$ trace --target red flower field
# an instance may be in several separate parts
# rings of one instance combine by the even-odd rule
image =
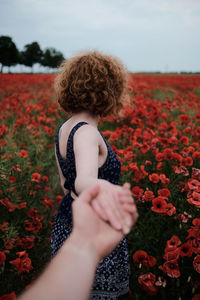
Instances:
[[[131,97],[118,118],[110,116],[101,121],[100,127],[122,162],[121,184],[128,180],[131,184],[133,196],[136,202],[140,216],[136,226],[128,236],[131,264],[130,299],[195,299],[199,299],[200,291],[200,75],[163,75],[131,74],[127,91]],[[1,292],[0,299],[13,299],[36,278],[50,258],[50,235],[54,215],[62,198],[54,155],[54,137],[57,128],[67,117],[59,108],[53,97],[53,84],[54,75],[8,74],[0,74],[0,108],[1,112],[0,137],[1,156],[0,195],[1,218],[0,225],[1,240],[0,259]]]

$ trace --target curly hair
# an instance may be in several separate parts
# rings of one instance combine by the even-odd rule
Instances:
[[[123,106],[123,101],[126,96],[127,76],[128,72],[122,63],[117,58],[108,55],[104,55],[97,51],[91,51],[64,61],[59,68],[58,73],[55,79],[55,85],[56,97],[61,107],[68,113],[76,113],[84,111],[87,111],[94,115],[106,116],[110,114],[116,114]]]

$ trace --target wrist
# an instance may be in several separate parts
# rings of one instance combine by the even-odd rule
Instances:
[[[93,241],[88,240],[84,239],[81,235],[75,232],[72,232],[72,233],[65,243],[63,245],[61,249],[63,253],[68,252],[68,251],[72,252],[78,257],[82,257],[82,259],[86,259],[89,258],[90,262],[97,267],[100,259],[94,245],[93,246]]]

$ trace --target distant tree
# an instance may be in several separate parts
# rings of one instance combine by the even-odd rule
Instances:
[[[9,67],[17,64],[18,62],[18,50],[14,42],[13,42],[11,37],[7,36],[0,36],[0,58],[1,68],[1,72],[3,72],[3,68],[4,66],[8,66]]]
[[[43,53],[43,57],[41,61],[41,64],[46,67],[53,68],[53,69],[57,68],[64,59],[64,58],[63,54],[59,51],[58,51],[54,48],[47,48]]]
[[[33,42],[30,44],[28,44],[24,46],[24,50],[20,52],[20,63],[24,65],[28,66],[32,68],[32,73],[33,71],[33,65],[36,63],[41,63],[42,58],[43,54],[42,50],[41,50],[39,45],[37,42]]]

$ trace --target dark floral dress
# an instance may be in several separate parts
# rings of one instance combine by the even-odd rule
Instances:
[[[91,299],[96,300],[115,300],[120,298],[120,296],[127,294],[129,290],[129,279],[130,273],[128,249],[125,237],[116,248],[112,251],[110,255],[103,259],[100,263],[97,269],[92,291],[91,292]],[[72,220],[72,205],[73,199],[69,192],[62,200],[55,218],[52,234],[52,256],[54,256],[71,232],[73,227]],[[82,126],[88,124],[85,122],[80,122],[74,126],[69,135],[67,146],[67,155],[66,160],[63,160],[59,151],[59,130],[61,126],[59,128],[56,135],[56,152],[59,164],[63,174],[66,180],[64,186],[67,190],[72,191],[76,194],[74,186],[76,175],[75,160],[73,148],[73,137],[76,131]],[[105,142],[108,150],[108,154],[105,163],[98,169],[98,178],[107,180],[114,184],[118,184],[121,166],[120,162],[115,153],[105,139],[101,132],[99,131]]]

